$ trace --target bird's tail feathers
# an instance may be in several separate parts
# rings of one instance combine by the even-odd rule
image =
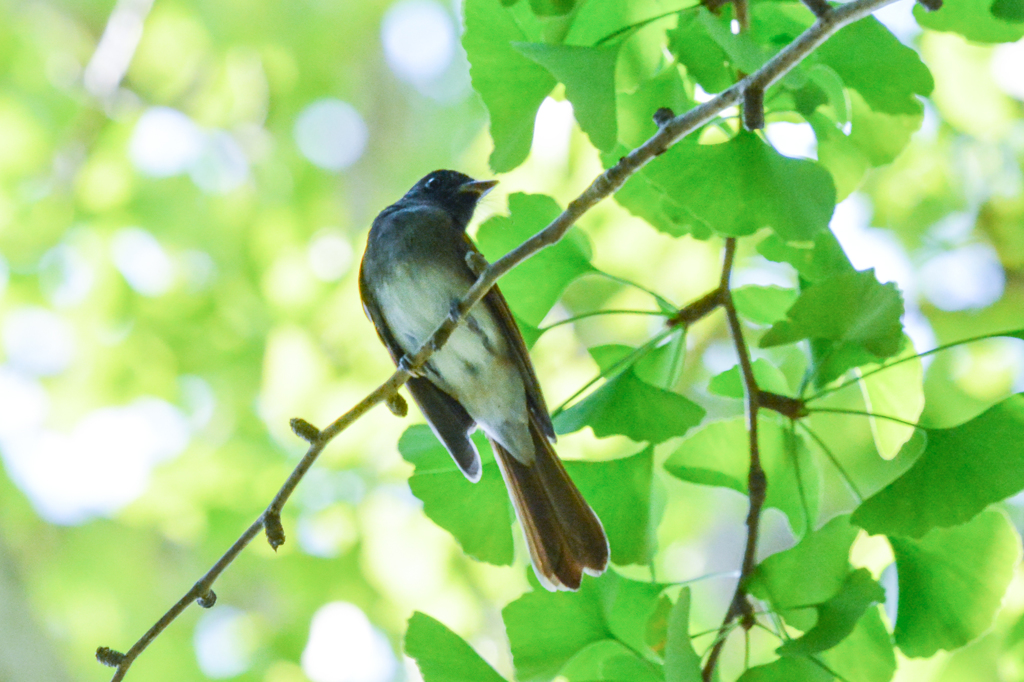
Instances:
[[[583,573],[597,576],[604,572],[609,559],[609,544],[601,522],[573,483],[550,443],[531,420],[531,428],[535,449],[534,462],[529,465],[523,464],[495,440],[491,442],[517,516],[524,530],[534,568],[540,582],[549,590],[575,590],[579,588]]]

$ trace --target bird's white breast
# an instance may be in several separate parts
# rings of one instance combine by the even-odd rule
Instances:
[[[461,404],[487,434],[500,442],[513,454],[525,460],[532,460],[533,444],[529,430],[526,394],[522,378],[502,330],[490,310],[481,302],[470,313],[441,350],[432,355],[425,370],[426,377]],[[415,352],[449,314],[452,305],[469,287],[453,277],[451,272],[420,262],[413,264],[395,264],[377,293],[379,305],[394,336],[406,352]],[[438,287],[443,281],[447,287]]]

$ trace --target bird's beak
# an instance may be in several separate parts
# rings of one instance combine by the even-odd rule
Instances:
[[[488,193],[492,188],[498,184],[498,180],[470,180],[459,186],[459,192],[474,194],[479,199]]]

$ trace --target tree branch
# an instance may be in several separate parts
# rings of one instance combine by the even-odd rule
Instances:
[[[124,655],[105,646],[97,650],[97,659],[106,665],[117,665],[112,682],[123,679],[131,665],[147,646],[195,599],[209,605],[213,600],[212,585],[223,571],[262,529],[268,529],[268,539],[275,548],[285,540],[280,521],[280,511],[298,484],[327,444],[352,423],[380,402],[388,401],[437,349],[441,348],[472,307],[481,300],[502,275],[540,250],[557,242],[589,209],[618,190],[632,175],[686,136],[702,127],[724,110],[740,102],[748,88],[766,90],[841,28],[868,15],[896,0],[855,0],[836,8],[822,17],[757,71],[708,101],[664,123],[657,133],[602,174],[547,227],[486,268],[450,315],[412,356],[404,356],[391,377],[328,427],[314,434],[307,422],[296,422],[292,427],[311,443],[309,449],[265,511],[201,579]],[[740,357],[748,393],[752,462],[750,478],[751,514],[748,518],[748,550],[744,559],[743,578],[752,570],[759,506],[755,513],[755,499],[759,491],[763,503],[763,471],[754,467],[756,453],[757,399],[750,387],[756,387],[742,334],[738,334],[738,320],[730,295],[725,305]],[[750,609],[741,595],[728,610],[727,622]],[[735,239],[727,240],[727,270],[731,270]],[[705,672],[713,671],[713,660],[709,659]],[[717,644],[711,655],[716,659],[721,647]],[[723,272],[723,282],[728,283],[728,272]],[[742,593],[742,579],[736,594]]]
[[[750,461],[748,477],[748,489],[750,502],[747,520],[748,531],[741,571],[734,594],[713,647],[705,664],[702,675],[704,682],[710,682],[719,657],[727,639],[726,634],[736,617],[742,617],[741,623],[746,630],[754,625],[753,610],[746,597],[745,583],[756,567],[756,551],[759,534],[759,525],[767,488],[767,482],[760,460],[758,432],[758,414],[760,406],[760,392],[754,374],[750,355],[731,294],[730,279],[735,257],[736,238],[728,238],[726,242],[721,283],[722,301],[739,361],[744,386],[747,427],[749,438]]]

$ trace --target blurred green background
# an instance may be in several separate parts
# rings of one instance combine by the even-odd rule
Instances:
[[[111,674],[92,660],[97,645],[125,649],[193,584],[263,509],[305,448],[287,427],[295,415],[324,426],[388,376],[392,366],[360,308],[354,275],[372,217],[431,169],[450,167],[489,178],[486,111],[471,89],[456,5],[431,0],[339,1],[0,0],[0,680],[101,680]],[[465,558],[450,536],[427,519],[405,482],[412,468],[397,455],[396,441],[408,423],[379,408],[333,442],[284,512],[288,541],[276,554],[259,538],[222,577],[214,610],[191,609],[149,648],[128,677],[142,680],[235,679],[274,682],[417,679],[415,667],[399,653],[404,624],[414,609],[429,613],[468,639],[502,673],[512,670],[499,608],[529,588],[523,547],[514,567],[497,568]],[[893,165],[878,167],[838,210],[832,226],[855,266],[899,283],[908,299],[907,329],[919,350],[975,334],[1024,327],[1024,45],[978,46],[950,34],[920,33],[904,1],[882,17],[900,38],[919,49],[937,80],[923,126]],[[598,267],[683,304],[715,286],[721,243],[668,238],[608,201],[581,221]],[[741,555],[746,498],[729,491],[663,479],[667,499],[653,575],[666,582],[735,570]],[[1024,385],[1024,343],[998,339],[940,355],[928,369],[926,424],[959,423]],[[485,200],[478,217],[504,213],[508,193],[548,193],[565,205],[602,169],[596,152],[574,126],[570,105],[556,98],[541,107],[531,156]],[[604,343],[641,343],[660,328],[658,317],[600,317],[543,334],[533,353],[551,406],[559,405],[598,371],[585,348]],[[693,328],[681,390],[708,408],[710,420],[741,413],[741,404],[706,393],[707,378],[734,365],[721,316]],[[1024,656],[987,654],[984,640],[956,654],[902,666],[898,679],[988,680],[994,665],[1011,679],[1024,679]],[[867,423],[820,415],[812,420],[860,480],[880,486],[899,466],[877,461]],[[589,277],[570,286],[558,314],[609,308],[654,308],[649,295],[609,278]],[[560,439],[559,452],[568,458],[624,456],[639,449],[624,436],[598,440],[585,431]],[[694,595],[694,631],[715,627],[732,587],[727,579],[711,578]],[[743,251],[736,283],[793,284],[793,272]],[[809,125],[773,121],[768,137],[784,154],[815,155]],[[768,511],[763,554],[793,542],[782,515]],[[822,518],[850,504],[841,483],[825,475]],[[864,540],[854,552],[878,571],[892,560],[880,543]],[[1000,619],[1003,629],[1024,609],[1024,584],[1015,581]]]

